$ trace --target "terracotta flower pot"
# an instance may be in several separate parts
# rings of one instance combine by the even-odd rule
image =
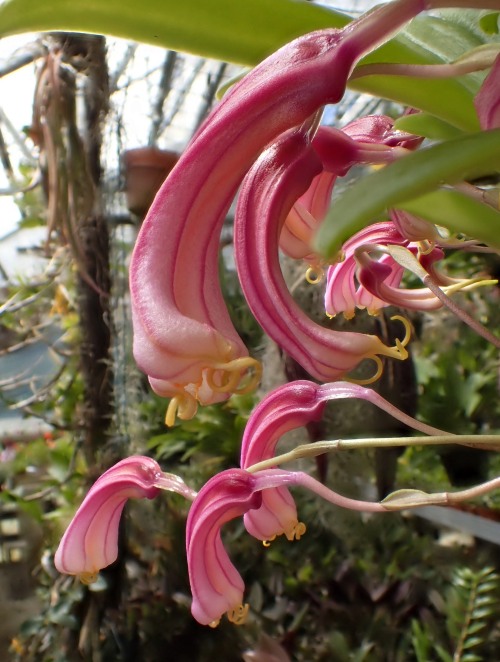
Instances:
[[[179,156],[176,152],[163,150],[153,147],[145,147],[126,151],[123,155],[123,163],[125,171],[125,189],[127,200],[127,206],[130,211],[142,219],[145,215],[162,183],[177,161]]]

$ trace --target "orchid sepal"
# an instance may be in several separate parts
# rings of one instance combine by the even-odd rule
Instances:
[[[191,500],[195,498],[195,493],[177,476],[163,473],[157,462],[146,456],[132,456],[119,462],[102,474],[90,489],[66,530],[55,554],[54,564],[61,573],[79,576],[83,583],[90,583],[96,580],[99,571],[116,561],[118,553],[118,537],[119,523],[124,506],[129,498],[142,498],[153,499],[163,490],[173,491]]]

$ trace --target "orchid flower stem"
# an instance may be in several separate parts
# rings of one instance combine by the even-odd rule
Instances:
[[[362,512],[386,512],[403,510],[431,505],[442,505],[447,506],[476,498],[500,488],[500,477],[492,479],[474,487],[455,492],[448,492],[428,493],[414,489],[402,489],[392,493],[381,502],[373,502],[354,499],[340,495],[304,472],[295,472],[291,475],[293,484],[308,489],[327,501],[339,507]]]
[[[455,492],[426,493],[422,491],[414,489],[407,489],[399,490],[389,495],[381,503],[387,511],[397,511],[412,508],[416,508],[433,505],[444,506],[449,506],[466,501],[477,498],[500,488],[500,476],[473,487],[463,490]]]
[[[454,185],[455,189],[482,203],[487,204],[497,210],[500,208],[500,194],[498,188],[488,189],[482,189],[467,182],[461,182]],[[488,246],[487,250],[494,252],[499,252]]]
[[[363,449],[423,446],[458,444],[479,448],[483,450],[500,450],[500,435],[460,435],[444,434],[433,436],[370,438],[328,440],[300,445],[288,452],[257,463],[247,468],[248,472],[252,473],[284,464],[289,462],[308,457],[315,457],[322,454],[334,451]]]
[[[197,492],[184,483],[184,482],[179,476],[168,473],[162,473],[157,475],[155,479],[154,486],[159,489],[166,491],[174,492],[182,496],[192,502],[197,497]]]
[[[500,349],[500,340],[483,325],[475,319],[459,306],[437,285],[434,282],[428,273],[422,280],[425,286],[429,288],[435,295],[455,316],[466,324],[474,331],[497,348]]]
[[[490,53],[487,53],[482,60],[467,61],[442,64],[421,64],[378,63],[363,65],[359,65],[350,76],[350,81],[368,76],[377,75],[387,75],[434,79],[449,78],[455,77],[491,68],[494,59]]]
[[[433,281],[431,276],[422,266],[412,253],[402,246],[377,247],[381,252],[389,253],[397,263],[417,276],[430,291],[459,319],[466,324],[478,334],[500,350],[500,340],[484,326],[470,315],[457,304]],[[481,281],[481,284],[489,283],[495,281]],[[363,250],[369,250],[370,246],[366,245]]]
[[[342,508],[363,512],[375,512],[377,513],[386,512],[387,510],[382,503],[359,500],[343,496],[331,490],[323,484],[308,474],[303,472],[293,472],[293,484],[303,487],[311,491],[330,503]]]

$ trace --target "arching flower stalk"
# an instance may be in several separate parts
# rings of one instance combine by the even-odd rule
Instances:
[[[500,339],[464,310],[450,298],[449,294],[459,290],[467,291],[480,286],[496,284],[497,280],[490,280],[479,278],[464,280],[443,286],[437,281],[436,272],[432,270],[432,258],[426,263],[426,259],[432,256],[426,255],[417,260],[413,253],[409,248],[402,246],[365,245],[356,251],[356,258],[361,266],[358,272],[358,279],[365,288],[387,303],[422,310],[434,309],[444,305],[456,316],[481,336],[500,350]],[[396,263],[401,267],[410,271],[423,282],[426,288],[401,290],[386,282],[390,269],[380,261],[371,260],[368,255],[371,251],[385,253]]]
[[[327,403],[336,400],[354,398],[366,400],[388,413],[401,422],[416,430],[431,435],[444,434],[441,430],[427,425],[402,412],[376,392],[360,385],[341,381],[321,385],[305,380],[298,380],[279,387],[264,397],[249,417],[242,440],[240,464],[242,469],[248,469],[252,466],[274,457],[277,444],[285,433],[321,419]],[[244,517],[245,527],[250,534],[266,543],[283,534],[290,540],[298,539],[305,531],[305,525],[299,522],[295,502],[286,487],[265,490],[262,494],[262,502],[259,508],[248,511]]]
[[[90,490],[63,536],[55,556],[55,567],[62,573],[79,576],[85,584],[96,580],[98,572],[116,560],[119,522],[124,505],[129,498],[154,498],[163,490],[176,492],[192,502],[186,526],[186,548],[189,577],[193,599],[192,614],[200,624],[216,626],[225,612],[233,623],[243,623],[248,612],[248,605],[243,604],[244,582],[228,555],[221,538],[221,529],[224,524],[238,517],[252,518],[253,534],[262,539],[264,525],[274,536],[282,532],[270,521],[281,522],[289,513],[288,506],[273,498],[267,500],[266,493],[275,494],[295,486],[305,488],[333,505],[361,512],[381,513],[435,504],[447,505],[476,497],[500,487],[500,479],[494,479],[473,488],[454,493],[427,494],[418,490],[400,490],[379,503],[343,497],[304,472],[279,469],[275,466],[298,459],[344,448],[408,445],[428,443],[456,443],[456,435],[441,435],[434,437],[319,442],[298,447],[287,454],[265,459],[244,469],[230,469],[221,472],[209,480],[197,494],[177,476],[163,473],[157,463],[148,457],[134,456],[118,463],[102,475]],[[394,414],[394,408],[377,395],[349,384],[327,385],[321,388],[306,382],[285,387],[270,395],[264,405],[254,412],[250,430],[255,436],[247,443],[246,460],[272,455],[277,435],[302,421],[314,418],[327,400],[339,397],[363,397]],[[498,445],[498,436],[472,436],[459,439],[486,448],[490,444]],[[400,419],[427,432],[434,431],[402,414]],[[268,423],[267,413],[277,411],[276,424]],[[306,527],[298,528],[299,537]],[[292,404],[287,406],[288,395]]]

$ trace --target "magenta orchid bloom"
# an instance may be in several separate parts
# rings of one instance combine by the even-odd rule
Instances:
[[[366,308],[370,314],[375,314],[388,303],[377,297],[365,288],[356,283],[358,264],[355,258],[356,250],[365,244],[376,245],[384,245],[393,244],[408,246],[410,242],[402,236],[394,224],[388,221],[371,225],[357,233],[346,242],[342,249],[343,259],[328,268],[326,277],[325,306],[326,313],[332,317],[342,312],[347,319],[354,317],[356,308]],[[398,265],[387,256],[384,256],[384,269],[389,283],[394,287],[398,287],[404,272],[403,268]]]
[[[390,117],[382,116],[368,116],[355,120],[341,130],[328,127],[320,127],[311,142],[323,164],[323,171],[313,179],[307,191],[296,201],[284,222],[280,235],[280,247],[285,254],[296,259],[303,259],[316,268],[320,266],[321,260],[311,252],[311,241],[320,221],[324,218],[330,205],[332,192],[336,179],[346,175],[354,165],[387,163],[407,153],[405,147],[413,147],[421,142],[421,137],[393,129],[394,122]]]
[[[374,391],[359,385],[347,382],[337,382],[320,385],[306,380],[298,380],[279,387],[268,394],[253,411],[247,423],[242,441],[240,463],[241,469],[248,469],[252,466],[274,457],[277,444],[285,433],[321,419],[326,405],[330,401],[349,398],[358,398],[370,402],[410,427],[428,435],[442,434],[442,431],[422,423],[405,414]],[[305,524],[299,523],[295,503],[287,488],[280,487],[273,489],[267,489],[262,494],[262,501],[260,506],[247,512],[244,516],[245,527],[250,534],[263,541],[271,541],[279,535],[285,534],[288,540],[298,539],[305,531]]]
[[[477,285],[480,279],[456,279],[447,276],[436,268],[436,263],[444,258],[444,253],[437,243],[447,247],[477,248],[476,242],[441,238],[435,226],[403,212],[392,211],[390,216],[398,221],[387,221],[374,224],[353,235],[343,246],[343,259],[328,268],[326,277],[325,306],[326,314],[332,317],[342,312],[348,320],[354,316],[356,308],[365,309],[372,315],[378,314],[381,308],[392,305],[412,310],[434,310],[443,306],[442,302],[428,287],[411,289],[400,287],[405,268],[386,252],[387,247],[393,245],[404,247],[413,254],[435,284],[448,294]],[[416,240],[410,242],[408,235]]]
[[[409,331],[403,341],[397,341],[395,347],[388,347],[376,336],[351,332],[340,332],[322,327],[306,316],[290,295],[280,268],[278,252],[278,240],[280,229],[294,202],[309,186],[313,178],[321,168],[321,163],[307,136],[307,132],[296,130],[286,134],[264,152],[246,177],[241,189],[235,216],[235,260],[245,297],[254,315],[268,335],[318,381],[333,381],[342,377],[366,358],[372,358],[380,369],[380,355],[403,359],[407,357],[405,346],[409,339]]]
[[[143,456],[132,456],[117,463],[103,474],[92,486],[64,534],[55,555],[55,566],[60,572],[79,576],[83,583],[90,583],[96,580],[98,572],[115,561],[118,553],[118,533],[120,517],[126,502],[129,498],[153,499],[161,490],[174,491],[193,501],[196,493],[188,487],[179,477],[169,474],[164,474],[158,464],[153,459]]]
[[[208,481],[199,492],[189,511],[186,532],[186,545],[190,582],[193,599],[191,611],[198,623],[215,627],[226,612],[230,621],[239,624],[245,621],[249,607],[243,603],[244,582],[228,555],[221,538],[221,527],[226,523],[259,507],[262,502],[262,491],[284,487],[299,486],[309,489],[328,501],[345,508],[368,512],[387,512],[383,504],[357,501],[337,494],[307,474],[277,469],[264,470],[253,473],[240,469],[229,469],[218,474]]]
[[[154,391],[172,399],[166,421],[172,424],[177,411],[181,418],[189,418],[196,412],[197,401],[207,404],[225,399],[232,393],[255,385],[259,376],[257,362],[249,357],[231,322],[223,300],[218,279],[217,252],[221,225],[245,172],[264,148],[286,130],[304,123],[326,104],[337,102],[342,97],[349,76],[359,59],[382,43],[422,10],[439,6],[439,2],[420,0],[401,0],[381,7],[341,29],[326,29],[305,35],[284,46],[265,60],[233,87],[200,128],[159,191],[141,228],[131,262],[131,291],[134,332],[134,354],[138,364],[149,377]],[[249,383],[244,383],[248,370],[254,368],[256,373]]]

